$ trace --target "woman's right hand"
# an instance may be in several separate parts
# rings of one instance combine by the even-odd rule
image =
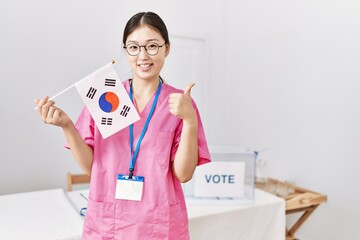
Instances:
[[[64,111],[59,108],[55,106],[55,102],[49,99],[49,97],[45,97],[42,99],[35,99],[34,102],[37,107],[41,120],[46,124],[50,124],[61,127],[63,130],[68,144],[75,159],[83,170],[86,173],[90,175],[92,166],[93,152],[92,147],[86,144],[85,142],[77,131],[72,121]]]
[[[72,125],[72,121],[64,111],[59,108],[55,106],[55,102],[51,100],[47,96],[41,99],[35,99],[34,102],[37,107],[40,117],[43,122],[47,124],[50,124],[61,127],[61,128],[65,128]]]

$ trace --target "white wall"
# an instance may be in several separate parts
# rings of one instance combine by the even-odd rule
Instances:
[[[210,1],[201,0],[170,3],[162,0],[142,1],[64,1],[46,0],[20,1],[1,0],[0,5],[0,88],[2,92],[0,96],[0,143],[2,156],[0,160],[0,194],[60,187],[65,187],[65,172],[70,171],[80,171],[68,151],[63,148],[64,139],[61,130],[42,124],[33,108],[33,98],[45,95],[53,95],[114,58],[122,63],[121,40],[123,27],[130,16],[139,11],[156,11],[162,16],[172,34],[193,34],[210,37],[211,43],[208,95],[207,117],[204,121],[210,146],[246,147],[256,149],[269,148],[259,156],[267,161],[266,173],[270,176],[293,181],[297,184],[328,195],[329,202],[320,206],[299,231],[299,236],[305,239],[317,240],[358,239],[360,235],[356,229],[360,216],[360,191],[357,185],[359,181],[360,139],[359,81],[360,45],[360,4],[358,0],[266,1]],[[78,114],[83,104],[75,91],[70,91],[57,99],[58,104],[65,109],[74,120]],[[126,66],[118,68],[120,76],[127,76]]]
[[[359,83],[360,45],[360,1],[294,1],[278,0],[276,1],[251,1],[239,3],[229,0],[227,19],[227,73],[224,85],[228,102],[237,102],[236,108],[226,111],[228,122],[225,124],[234,128],[226,128],[226,144],[269,149],[260,156],[267,160],[268,175],[292,181],[300,185],[328,195],[329,202],[319,207],[299,232],[299,237],[305,239],[359,239],[360,235],[355,229],[360,221],[360,191],[356,184],[360,179],[358,172],[360,167],[360,107]]]

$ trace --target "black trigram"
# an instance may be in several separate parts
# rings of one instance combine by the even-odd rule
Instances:
[[[87,97],[91,99],[93,99],[93,97],[94,97],[97,90],[97,89],[90,87],[90,88],[86,96]]]
[[[110,86],[115,87],[116,83],[116,80],[114,79],[105,79],[105,86]]]
[[[126,117],[130,109],[130,107],[125,105],[124,106],[121,112],[120,111],[120,115]]]
[[[110,118],[107,118],[103,117],[101,121],[101,124],[104,125],[112,125],[112,120],[114,119]]]

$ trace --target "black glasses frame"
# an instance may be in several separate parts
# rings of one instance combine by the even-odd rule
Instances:
[[[159,45],[156,43],[149,43],[145,45],[141,45],[134,43],[130,44],[133,45],[137,45],[139,48],[139,50],[137,54],[132,54],[128,51],[127,47],[130,45],[123,46],[124,50],[125,48],[127,52],[130,56],[137,56],[141,51],[142,46],[144,48],[146,53],[151,56],[152,56],[156,55],[159,51],[159,48],[164,46],[166,43],[167,42],[163,43],[165,44]],[[158,49],[157,47],[157,52],[153,54],[148,53],[148,50],[146,46],[149,44],[152,44],[157,45]]]

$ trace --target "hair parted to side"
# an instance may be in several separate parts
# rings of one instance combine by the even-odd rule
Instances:
[[[164,22],[163,21],[156,13],[152,12],[140,12],[131,17],[128,21],[125,27],[123,34],[123,42],[124,46],[126,45],[126,41],[128,36],[139,27],[145,25],[146,25],[153,29],[157,32],[164,38],[165,42],[165,44],[170,44],[167,28]]]

